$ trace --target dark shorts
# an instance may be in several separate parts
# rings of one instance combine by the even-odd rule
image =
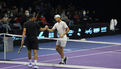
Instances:
[[[33,39],[29,38],[25,38],[24,44],[27,46],[28,50],[34,50],[32,49],[38,50],[39,49],[38,46],[38,39],[36,38],[31,38]]]

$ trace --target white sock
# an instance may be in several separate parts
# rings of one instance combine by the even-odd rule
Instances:
[[[63,60],[63,58],[62,57],[61,62],[64,63],[65,55]]]
[[[29,62],[32,63],[32,61],[33,60],[29,59]]]
[[[64,59],[61,59],[61,62],[64,63]]]
[[[34,60],[35,66],[37,64],[37,60]]]

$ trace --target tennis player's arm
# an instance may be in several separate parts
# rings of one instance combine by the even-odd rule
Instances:
[[[46,29],[50,32],[53,32],[55,30],[53,29],[48,29],[50,28]]]
[[[24,28],[23,31],[22,37],[21,46],[23,46],[24,38],[26,34],[26,28]]]
[[[52,27],[54,28],[49,29],[49,28],[46,29],[50,32],[53,32],[56,28],[56,24]]]
[[[70,30],[68,26],[66,29],[66,31],[63,35],[69,34],[68,33]]]
[[[47,29],[45,28],[40,28],[40,31],[45,31]]]

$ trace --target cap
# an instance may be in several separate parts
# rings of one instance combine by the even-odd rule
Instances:
[[[57,15],[54,16],[54,18],[61,18],[61,16],[57,14]]]

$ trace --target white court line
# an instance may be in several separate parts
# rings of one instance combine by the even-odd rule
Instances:
[[[69,59],[80,57],[85,57],[90,56],[103,54],[110,53],[117,51],[121,51],[121,50],[115,50],[113,51],[101,52],[97,53],[89,54],[79,56],[69,57]],[[16,66],[7,67],[3,68],[6,69],[15,67],[24,66],[22,65],[18,65]],[[40,61],[43,62],[49,62],[58,60],[60,59],[55,59],[53,60],[52,60],[48,61],[50,60],[44,61]],[[2,64],[3,62],[0,61]],[[84,66],[87,67],[89,66]],[[94,67],[94,69],[95,69],[95,68]],[[104,67],[104,69],[105,69],[105,68]]]
[[[40,51],[41,49],[44,50],[57,50],[54,48],[39,48]],[[70,49],[63,49],[66,51],[73,51]]]
[[[54,48],[39,48],[40,51],[41,49],[44,50],[57,50]],[[63,49],[66,51],[73,51],[70,49]]]
[[[5,69],[17,67],[24,66],[22,65],[15,65],[17,66],[12,66],[0,68],[1,69]]]
[[[84,50],[80,49],[82,50],[77,50],[69,52],[65,52],[65,54],[76,52],[80,52],[78,51],[82,52],[80,51],[85,51],[97,49],[108,48],[109,47],[118,46],[120,45],[110,45],[112,46],[108,46],[104,47],[106,46],[102,47],[95,48],[87,49],[82,49]],[[58,54],[59,53],[54,53],[53,54],[43,55],[37,57],[49,56]],[[23,57],[23,58],[11,59],[14,60],[18,60],[27,58],[29,57]]]
[[[56,48],[39,48],[39,50],[56,50]],[[70,49],[63,49],[66,51],[73,51]],[[26,46],[22,46],[25,48],[26,48]]]

